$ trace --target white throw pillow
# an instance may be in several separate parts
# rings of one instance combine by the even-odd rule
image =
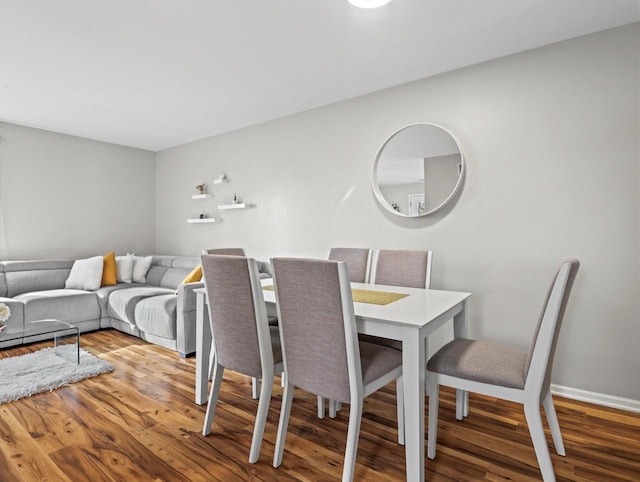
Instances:
[[[65,288],[70,289],[76,289],[92,291],[99,289],[101,284],[104,261],[103,256],[96,256],[86,259],[76,260],[72,267],[68,278],[65,283]]]
[[[144,257],[137,256],[133,256],[133,266],[132,281],[135,283],[146,283],[146,277],[147,273],[150,268],[152,260],[152,256]]]
[[[117,274],[117,283],[132,283],[133,263],[133,255],[128,255],[126,256],[116,256]]]

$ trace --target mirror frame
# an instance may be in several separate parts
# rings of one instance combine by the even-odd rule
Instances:
[[[406,218],[418,218],[434,214],[444,208],[456,195],[460,191],[466,172],[466,160],[458,139],[447,129],[438,124],[427,122],[420,122],[405,126],[395,131],[379,148],[373,165],[371,183],[373,191],[379,204],[394,215]],[[378,182],[377,170],[382,152],[387,145],[396,135],[405,130],[415,126],[430,126],[438,128],[450,135],[458,147],[460,153],[461,165],[461,170],[456,183],[452,191],[444,201],[434,208],[424,213],[416,215],[411,215],[402,213],[392,208],[390,202],[385,198],[380,189]]]

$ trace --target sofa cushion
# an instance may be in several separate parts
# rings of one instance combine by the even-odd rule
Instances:
[[[101,285],[104,262],[103,256],[96,256],[91,258],[75,260],[65,284],[65,288],[69,289],[88,290],[93,291],[99,289]]]
[[[186,277],[188,275],[202,262],[198,257],[189,258],[191,257],[182,257],[174,259],[172,266],[163,276],[160,281],[160,285],[174,290],[178,288]]]
[[[160,281],[164,275],[170,268],[170,266],[161,265],[155,264],[155,258],[147,274],[146,279],[148,285],[157,286],[161,286]]]
[[[152,256],[141,257],[139,256],[133,256],[133,263],[132,282],[137,283],[146,283],[146,277],[152,262],[153,258]]]
[[[68,278],[74,260],[34,260],[30,261],[3,261],[4,275],[6,286],[6,292],[3,296],[14,297],[23,293],[54,289],[60,289],[64,288],[66,279]]]
[[[103,270],[102,277],[101,286],[111,286],[117,284],[117,267],[116,260],[114,252],[111,252],[103,257]]]
[[[120,284],[109,286],[104,286],[94,292],[97,296],[98,301],[100,308],[101,318],[109,318],[108,307],[107,305],[109,297],[112,292],[117,290],[129,288],[135,285],[127,284],[119,283]]]
[[[178,288],[189,273],[200,264],[200,258],[196,257],[183,257],[160,255],[155,255],[152,264],[146,278],[147,284],[169,288],[174,290]]]
[[[191,283],[196,282],[198,282],[202,280],[203,274],[202,265],[198,265],[197,267],[192,270],[182,282],[181,284]]]
[[[133,263],[133,256],[129,255],[124,256],[117,256],[116,259],[116,279],[118,283],[132,283]]]
[[[171,290],[166,288],[147,286],[134,286],[134,287],[119,289],[110,293],[107,307],[108,313],[111,317],[116,318],[131,324],[136,324],[135,319],[135,308],[137,303],[141,300],[150,297],[168,294],[176,294]]]
[[[172,339],[176,339],[176,312],[177,296],[173,293],[171,294],[159,295],[143,299],[138,302],[135,307],[135,318],[136,324],[141,331],[165,338]]]
[[[26,322],[44,319],[53,318],[72,323],[90,320],[98,320],[100,317],[100,310],[96,294],[94,293],[80,290],[62,289],[56,289],[22,294],[14,297],[15,300],[24,302],[24,318]]]

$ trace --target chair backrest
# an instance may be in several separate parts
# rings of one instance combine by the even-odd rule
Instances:
[[[350,401],[350,374],[354,383],[362,379],[360,358],[349,277],[345,263],[336,261],[288,258],[272,258],[283,359],[287,378],[290,383],[314,394],[345,403]],[[349,369],[349,362],[353,363],[351,373]]]
[[[201,255],[204,281],[207,294],[209,315],[217,362],[225,368],[253,377],[261,377],[263,366],[273,365],[274,359],[266,311],[256,261],[253,259],[230,255]]]
[[[340,261],[346,263],[351,282],[359,282],[364,283],[368,282],[370,269],[371,253],[372,250],[367,248],[339,248],[331,248],[328,257],[329,260]]]
[[[224,255],[239,256],[246,257],[245,250],[242,248],[214,248],[212,249],[206,249],[206,253],[210,255]]]
[[[377,250],[374,255],[373,264],[373,270],[371,278],[372,283],[397,286],[420,288],[430,288],[431,282],[431,275],[432,255],[432,251],[410,250]]]
[[[563,263],[554,276],[550,287],[547,293],[544,305],[540,315],[526,363],[525,370],[526,377],[525,384],[525,390],[534,390],[544,394],[548,389],[550,384],[553,361],[559,333],[568,301],[580,264],[578,260],[572,259]]]

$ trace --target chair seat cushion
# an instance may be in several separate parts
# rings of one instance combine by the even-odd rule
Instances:
[[[460,338],[450,342],[440,349],[427,363],[427,370],[438,373],[464,379],[506,387],[523,389],[526,376],[525,372],[527,353],[518,351],[511,348],[489,342],[465,339]]]
[[[359,342],[363,383],[365,385],[375,380],[394,370],[402,365],[402,352],[395,349],[372,343]]]
[[[389,339],[387,338],[364,334],[358,334],[359,342],[365,342],[384,346],[398,350],[402,350],[402,342],[398,340]]]

